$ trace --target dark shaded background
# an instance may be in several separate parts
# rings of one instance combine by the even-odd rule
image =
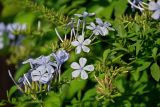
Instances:
[[[1,80],[0,85],[0,99],[7,99],[7,91],[13,84],[13,83],[8,74],[8,69],[10,69],[12,74],[14,73],[12,72],[16,69],[14,69],[14,65],[7,65],[6,60],[7,59],[9,55],[5,55],[7,56],[0,56],[0,82]],[[6,107],[11,107],[11,105],[5,105],[7,106],[3,106]]]

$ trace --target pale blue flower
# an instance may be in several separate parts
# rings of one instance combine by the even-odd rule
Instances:
[[[154,12],[151,17],[154,19],[159,19],[160,17],[160,0],[158,0],[157,3],[153,1],[150,1],[149,4],[149,10],[153,11]]]
[[[67,29],[69,26],[72,30],[74,27],[75,22],[76,23],[74,18],[71,18],[71,20],[67,25]]]
[[[69,52],[68,54],[65,50],[61,49],[57,51],[55,55],[55,53],[50,54],[55,58],[56,62],[57,60],[58,65],[61,65],[69,59]]]
[[[71,18],[71,21],[67,24],[67,28],[70,27],[71,29],[70,39],[71,37],[72,39],[72,35],[76,36],[74,35],[76,35],[75,29],[74,25],[75,27],[75,23],[76,23],[74,18]],[[66,40],[66,35],[65,38]]]
[[[72,42],[70,43],[74,46],[76,46],[76,50],[75,50],[77,54],[80,54],[82,49],[83,51],[88,53],[90,50],[87,46],[88,45],[92,42],[91,41],[90,39],[85,39],[84,41],[84,36],[80,36],[82,35],[78,36],[78,38],[76,39],[79,39]]]
[[[135,11],[135,9],[139,9],[142,13],[143,9],[144,11],[143,4],[148,5],[145,3],[141,1],[143,0],[131,0],[133,1],[129,0],[128,1],[131,5],[132,11]]]
[[[87,29],[92,30],[93,34],[98,35],[103,35],[103,32],[100,28],[100,26],[96,26],[92,21],[89,26],[86,27]]]
[[[44,84],[48,82],[49,82],[52,77],[52,74],[56,72],[58,69],[58,65],[55,63],[50,61],[50,56],[41,56],[35,59],[28,59],[28,60],[23,62],[23,64],[30,63],[31,69],[32,67],[31,76],[33,81],[38,81]]]
[[[136,5],[140,6],[140,3],[142,3],[142,0],[133,0],[132,2],[134,5],[132,5],[131,4],[132,11],[135,11],[135,6],[133,6]]]
[[[100,18],[96,18],[96,23],[99,25],[102,32],[102,36],[104,36],[108,34],[109,33],[108,29],[109,30],[115,31],[116,30],[112,28],[110,23],[108,22],[103,22]]]
[[[39,81],[41,83],[45,84],[51,80],[53,76],[52,73],[53,75],[54,71],[53,67],[52,67],[48,65],[44,66],[46,65],[43,65],[39,66],[35,71],[34,69],[31,73],[32,81]]]
[[[23,85],[27,85],[31,86],[32,79],[31,76],[31,71],[28,72],[23,75],[23,77],[20,77],[18,81],[18,83],[20,86],[21,87],[25,86]]]
[[[79,59],[79,65],[77,62],[73,62],[71,65],[71,69],[72,68],[76,70],[72,72],[72,77],[76,78],[77,77],[80,75],[82,79],[87,79],[88,77],[88,73],[87,75],[86,71],[93,71],[94,70],[94,66],[93,65],[89,65],[85,66],[87,61],[87,59],[82,57]]]
[[[25,31],[26,29],[26,24],[14,23],[13,24],[9,24],[7,25],[7,29],[8,31],[14,33],[12,32],[21,31]]]
[[[30,63],[31,68],[35,68],[41,65],[45,65],[56,66],[56,64],[50,61],[50,56],[41,56],[35,59],[33,59],[31,58],[21,63],[24,63],[22,64]]]
[[[80,17],[85,18],[89,16],[94,16],[95,14],[96,13],[91,13],[85,12],[82,14],[73,14],[76,16],[82,18]]]
[[[14,38],[15,40],[15,36],[14,33],[17,32],[21,32],[26,31],[26,24],[12,23],[14,24],[8,24],[6,28],[6,31],[7,29],[9,39],[13,40]]]

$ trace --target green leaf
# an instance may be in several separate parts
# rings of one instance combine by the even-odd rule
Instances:
[[[155,60],[156,60],[158,48],[156,47],[154,47],[152,51],[152,56],[154,59]]]
[[[69,89],[68,88],[67,98],[70,98],[74,96],[78,91],[83,89],[85,86],[87,81],[86,80],[79,79],[71,81]]]
[[[156,41],[156,44],[160,45],[160,39],[159,37]]]
[[[17,87],[16,86],[12,86],[9,91],[8,93],[8,97],[11,97],[13,93],[15,93],[17,91]]]
[[[123,57],[123,54],[120,55],[112,59],[112,62],[116,62],[116,61],[120,60],[121,57]]]
[[[3,100],[1,101],[0,102],[0,106],[5,106],[6,104],[7,103]]]
[[[128,4],[127,0],[118,0],[115,4],[115,16],[117,17],[122,15],[125,11],[127,7],[127,2]]]
[[[138,80],[140,76],[140,72],[137,70],[133,70],[131,73],[132,76],[135,81],[139,81]]]
[[[150,66],[151,62],[144,62],[143,60],[142,64],[143,65],[139,67],[138,66],[137,71],[142,71],[146,69]]]
[[[21,7],[19,5],[7,4],[9,5],[5,5],[5,7],[3,9],[2,13],[2,17],[6,17],[14,15],[20,10],[21,10]]]
[[[17,80],[28,70],[29,66],[29,64],[26,64],[24,65],[20,68],[18,70],[15,74],[15,80]]]
[[[136,54],[137,56],[139,52],[141,49],[141,44],[142,46],[141,41],[142,40],[138,40],[135,45],[136,45]]]
[[[105,62],[110,52],[110,49],[108,49],[104,51],[103,54],[103,62]]]
[[[32,13],[31,13],[22,12],[18,14],[15,18],[15,22],[24,23],[28,25],[26,26],[31,26],[35,18],[35,15]]]
[[[48,96],[45,100],[44,105],[44,107],[54,107],[52,106],[57,107],[61,107],[62,102],[61,101],[60,97],[57,93],[51,92],[49,92]]]
[[[160,77],[160,69],[157,63],[153,63],[150,69],[151,70],[151,74],[153,78],[157,81],[159,81]]]
[[[96,90],[97,89],[93,88],[89,90],[85,93],[85,94],[82,100],[85,101],[86,100],[90,100],[92,96],[93,98],[96,94]]]

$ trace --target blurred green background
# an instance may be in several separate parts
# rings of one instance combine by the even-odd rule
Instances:
[[[97,93],[96,86],[98,84],[92,73],[88,81],[79,80],[79,79],[71,81],[70,85],[65,84],[61,87],[63,91],[62,93],[57,93],[54,91],[49,92],[48,96],[44,98],[44,107],[56,107],[60,106],[65,107],[102,107],[100,106],[107,107],[160,107],[160,91],[159,76],[160,54],[159,56],[160,39],[158,36],[160,33],[158,29],[160,25],[159,21],[155,21],[147,17],[143,13],[144,17],[139,11],[132,12],[127,0],[31,0],[0,0],[0,22],[4,22],[6,24],[18,22],[19,23],[26,23],[28,27],[26,32],[24,33],[25,37],[20,45],[11,46],[6,39],[5,44],[5,48],[0,51],[0,76],[1,80],[0,85],[0,99],[8,99],[6,91],[10,89],[13,84],[7,73],[8,69],[10,69],[16,80],[25,73],[29,69],[29,65],[22,65],[22,62],[30,57],[36,58],[41,55],[48,55],[53,51],[58,40],[54,31],[55,26],[56,27],[60,28],[66,24],[75,13],[83,13],[84,11],[96,13],[96,17],[99,17],[112,23],[114,28],[116,29],[116,33],[112,32],[109,36],[100,38],[99,43],[91,47],[92,53],[85,56],[90,58],[89,62],[101,63],[98,59],[106,60],[105,67],[115,66],[114,67],[128,66],[132,68],[128,73],[120,75],[114,80],[114,84],[120,94],[112,99],[115,101],[110,101],[107,95],[100,100],[96,100]],[[68,67],[70,63],[78,59],[75,54],[71,53],[71,59],[63,66],[64,71],[61,77],[65,80],[72,78],[70,77],[66,78],[72,71]],[[40,107],[39,103],[31,103],[30,99],[24,96],[17,100],[11,101],[17,104],[16,101],[20,101],[17,106],[23,107],[34,106]],[[9,97],[14,97],[15,87],[13,87],[9,92]],[[41,30],[37,31],[38,21],[41,21]],[[106,74],[103,72],[98,75]],[[100,94],[99,97],[104,96]],[[105,55],[109,52],[108,56]]]

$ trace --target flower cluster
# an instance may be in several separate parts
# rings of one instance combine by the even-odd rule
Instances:
[[[146,9],[154,12],[151,17],[154,19],[160,19],[160,0],[157,0],[157,2],[153,1],[151,1],[147,4],[148,3],[143,2],[143,0],[134,0],[132,1],[128,0],[128,1],[131,5],[132,10],[135,11],[135,8],[139,9],[141,12],[145,10]]]
[[[80,54],[82,51],[88,53],[90,52],[90,50],[89,46],[94,40],[98,35],[104,36],[109,34],[109,30],[114,31],[114,30],[109,22],[104,22],[99,18],[95,18],[97,25],[93,22],[87,23],[86,21],[87,17],[90,17],[95,16],[95,13],[91,13],[85,12],[82,14],[77,14],[73,15],[76,17],[70,19],[72,20],[67,24],[67,28],[70,28],[70,38],[71,44],[73,47],[77,47],[75,49],[75,53],[78,54]],[[72,72],[72,77],[78,77],[80,73],[82,79],[86,79],[88,78],[88,74],[84,71],[92,71],[94,70],[94,66],[93,65],[89,65],[85,67],[83,66],[86,64],[87,60],[86,58],[81,57],[79,60],[80,65],[79,65],[75,62],[74,61],[71,65],[71,68],[76,69],[76,70]],[[65,35],[64,41],[61,37],[57,30],[55,28],[57,35],[61,42],[63,42],[65,41],[67,37],[66,36],[68,34],[65,34]],[[88,34],[86,32],[88,31],[86,30],[92,31],[91,35],[89,37]]]
[[[33,83],[31,82],[35,82],[40,85],[41,84],[47,84],[48,86],[48,90],[50,90],[50,84],[52,79],[58,75],[56,74],[60,74],[61,70],[61,65],[69,59],[69,52],[68,54],[65,50],[61,49],[59,50],[55,53],[51,53],[50,55],[46,56],[41,56],[35,59],[33,59],[31,58],[23,62],[23,64],[29,63],[31,68],[28,72],[23,75],[23,77],[20,77],[18,81],[18,84],[21,88],[27,85],[28,87],[32,88],[31,84]],[[10,74],[11,78],[13,77]]]
[[[6,38],[13,41],[14,39],[15,41],[15,33],[16,35],[24,32],[25,30],[26,32],[27,26],[26,28],[26,24],[14,23],[6,25],[2,22],[0,24],[0,49],[3,49],[5,43],[3,42],[5,42],[4,39],[5,38]]]
[[[21,78],[20,77],[17,84],[12,77],[10,72],[9,71],[10,76],[14,82],[22,91],[21,87],[23,87],[27,86],[31,89],[33,89],[31,84],[35,83],[39,85],[38,86],[42,85],[46,85],[49,87],[46,89],[50,90],[50,85],[52,82],[52,80],[58,78],[60,82],[61,70],[61,68],[62,64],[66,62],[69,59],[70,55],[68,52],[75,48],[73,48],[70,50],[66,50],[64,45],[64,47],[62,47],[57,51],[52,53],[47,56],[41,56],[35,59],[30,58],[22,63],[25,64],[29,63],[30,64],[30,68],[28,72],[24,74]],[[56,28],[55,27],[55,31],[58,37],[61,42],[61,44],[65,44],[65,42],[69,41],[69,45],[72,47],[76,47],[74,52],[79,55],[82,51],[87,53],[91,52],[89,47],[92,41],[93,42],[98,36],[99,35],[104,36],[109,34],[109,30],[114,31],[114,30],[109,22],[104,22],[99,18],[95,18],[96,25],[93,21],[89,23],[85,20],[89,17],[95,16],[95,13],[89,13],[85,12],[82,14],[77,14],[73,15],[76,17],[70,19],[72,20],[67,24],[67,31],[69,28],[70,32],[70,36],[68,37],[67,38],[68,34],[65,34],[64,40]],[[85,79],[84,80],[88,78],[88,75],[86,71],[94,71],[94,67],[92,64],[88,65],[86,65],[87,61],[87,59],[83,57],[82,56],[79,60],[79,65],[76,61],[71,63],[71,68],[74,69],[74,70],[71,75],[73,78],[77,78],[80,74],[81,79]],[[12,32],[15,32],[19,30],[25,30],[25,25],[19,25],[17,24],[13,25],[11,24],[7,26],[7,29]],[[88,36],[87,32],[93,32]]]

